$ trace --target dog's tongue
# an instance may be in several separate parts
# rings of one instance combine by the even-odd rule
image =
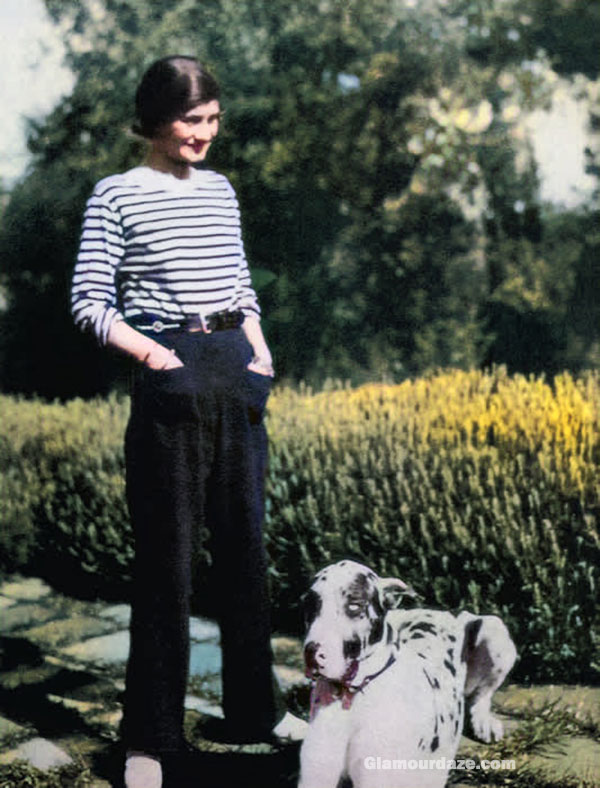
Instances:
[[[359,662],[353,661],[340,681],[332,680],[321,677],[316,677],[311,690],[310,719],[312,721],[320,707],[324,707],[336,701],[341,700],[343,709],[349,709],[356,692],[351,688],[350,684],[358,672]]]
[[[350,665],[343,678],[342,683],[347,685],[350,684],[355,677],[358,671],[359,667],[358,661],[354,660]]]

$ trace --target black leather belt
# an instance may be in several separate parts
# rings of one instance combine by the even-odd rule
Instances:
[[[229,311],[225,310],[213,313],[205,317],[197,316],[188,317],[178,321],[170,321],[166,319],[155,319],[149,315],[141,315],[127,319],[127,323],[138,330],[159,333],[166,330],[195,331],[201,331],[205,333],[238,328],[242,325],[245,316],[241,310]]]

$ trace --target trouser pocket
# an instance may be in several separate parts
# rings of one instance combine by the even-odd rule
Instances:
[[[145,414],[164,422],[172,422],[194,418],[196,411],[196,401],[197,385],[191,370],[187,365],[168,370],[141,369],[140,392]]]
[[[251,424],[258,424],[262,421],[265,411],[272,384],[272,377],[249,370],[246,370],[246,389],[247,403],[249,419]]]

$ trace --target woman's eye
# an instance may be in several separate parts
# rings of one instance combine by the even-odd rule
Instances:
[[[199,124],[206,120],[207,124],[212,124],[219,123],[221,119],[221,115],[217,114],[206,118],[203,116],[186,116],[181,119],[186,125],[190,126]]]

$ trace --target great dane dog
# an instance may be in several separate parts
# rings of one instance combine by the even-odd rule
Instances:
[[[437,788],[445,785],[460,739],[466,707],[473,735],[486,743],[503,737],[503,724],[491,714],[491,698],[513,665],[518,654],[503,622],[496,616],[477,616],[465,611],[456,617],[447,612],[424,609],[397,609],[405,595],[417,595],[399,579],[381,578],[367,567],[348,559],[327,567],[317,574],[304,602],[308,628],[304,648],[307,675],[314,680],[311,699],[311,722],[301,750],[300,788],[336,788],[351,781],[354,788]]]

